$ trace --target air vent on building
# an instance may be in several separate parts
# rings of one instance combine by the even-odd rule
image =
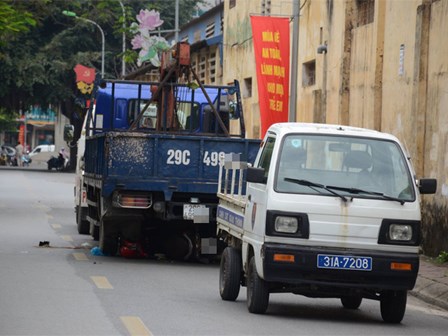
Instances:
[[[205,34],[205,38],[207,39],[213,37],[215,32],[215,23],[213,22],[211,23],[209,23],[206,28]]]

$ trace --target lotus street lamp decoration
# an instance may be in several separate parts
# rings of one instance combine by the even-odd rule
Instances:
[[[69,11],[64,10],[62,13],[67,16],[72,17],[76,19],[88,22],[95,25],[100,31],[102,36],[102,53],[101,72],[101,78],[104,78],[104,66],[105,46],[105,37],[103,29],[95,22],[89,19],[83,18],[76,15],[76,13]]]
[[[160,19],[160,13],[154,10],[149,11],[146,9],[144,10],[140,10],[140,13],[136,16],[138,23],[132,23],[130,28],[135,35],[131,42],[133,49],[140,49],[139,56],[137,62],[138,66],[141,66],[143,62],[150,61],[154,66],[159,67],[160,65],[160,61],[157,52],[166,50],[170,48],[169,43],[162,37],[151,35],[151,33],[159,33],[164,31],[155,31],[156,28],[161,26],[164,21]]]

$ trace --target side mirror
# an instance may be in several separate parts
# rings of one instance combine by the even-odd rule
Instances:
[[[68,124],[64,126],[64,131],[63,135],[65,143],[66,142],[71,142],[73,140],[74,136],[74,126]]]
[[[419,190],[421,194],[432,194],[436,193],[437,187],[437,180],[428,178],[429,179],[420,179],[418,184]]]
[[[247,182],[258,183],[266,183],[265,173],[265,169],[263,168],[248,167],[246,173],[246,180]]]

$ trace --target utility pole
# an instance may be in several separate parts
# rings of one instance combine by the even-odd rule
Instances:
[[[179,31],[179,0],[176,0],[175,7],[175,41],[178,42],[179,42],[179,35],[178,37]]]
[[[293,5],[293,27],[292,44],[291,67],[291,76],[290,95],[289,114],[288,118],[290,122],[296,122],[296,115],[298,83],[298,65],[299,61],[298,57],[299,35],[299,27],[300,5],[300,0],[294,0]]]

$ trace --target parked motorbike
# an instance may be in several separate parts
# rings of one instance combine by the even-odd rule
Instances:
[[[21,159],[22,159],[22,166],[27,167],[31,164],[32,160],[30,156],[28,155],[30,154],[24,154]]]
[[[48,170],[56,169],[58,171],[62,171],[68,168],[68,162],[69,162],[68,158],[66,158],[61,154],[59,154],[58,157],[52,156],[47,162]]]

